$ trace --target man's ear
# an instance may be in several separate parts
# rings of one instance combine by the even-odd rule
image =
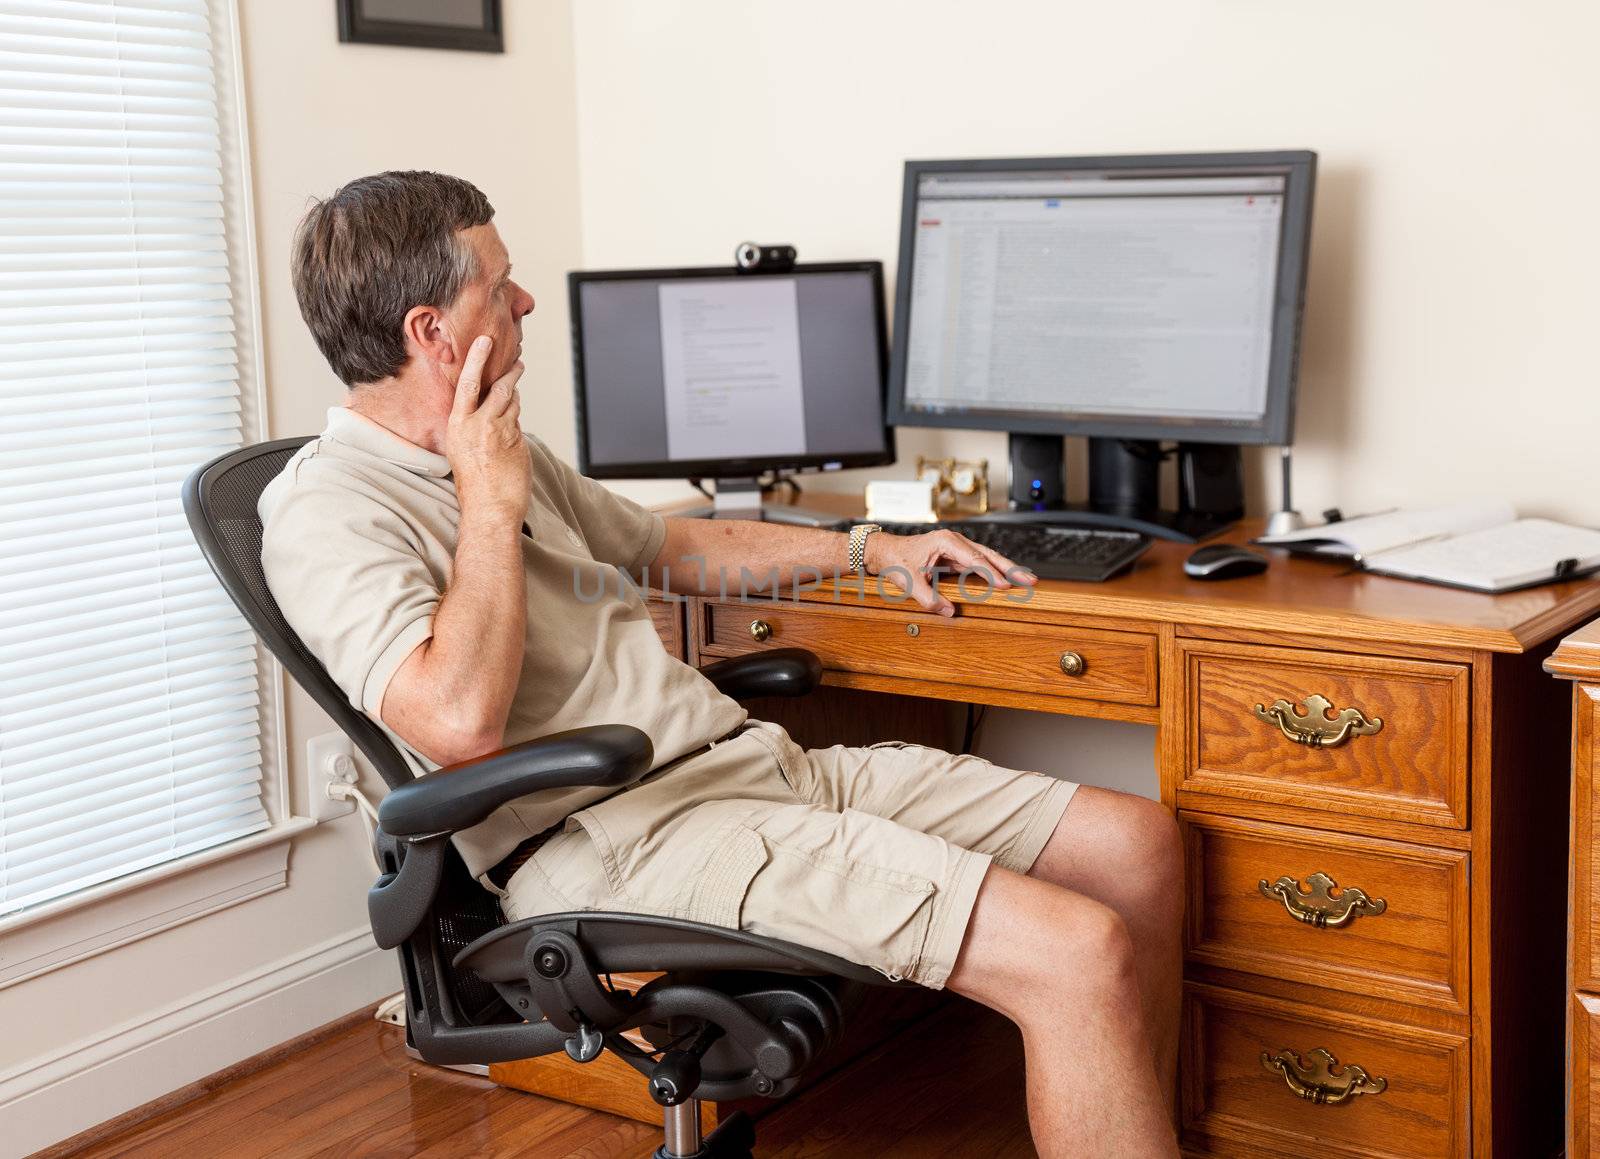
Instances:
[[[408,311],[402,323],[404,339],[410,354],[439,365],[453,365],[459,361],[456,344],[442,312],[433,306],[417,306]]]

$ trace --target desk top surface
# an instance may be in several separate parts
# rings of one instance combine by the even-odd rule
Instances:
[[[941,585],[962,614],[994,614],[1023,619],[1033,614],[1093,616],[1313,636],[1330,636],[1516,653],[1529,650],[1593,617],[1600,608],[1600,576],[1558,583],[1496,596],[1352,571],[1347,563],[1300,558],[1281,550],[1264,549],[1272,561],[1263,574],[1209,583],[1186,577],[1181,565],[1194,546],[1159,541],[1127,572],[1103,584],[1042,580],[1026,605],[992,596],[981,609],[963,598],[953,581]],[[802,501],[809,507],[860,518],[861,505],[854,496],[807,492]],[[851,591],[826,582],[802,598],[810,602],[885,604],[870,594],[863,602]],[[1241,543],[1262,532],[1261,520],[1246,520],[1217,541]],[[1591,646],[1596,677],[1600,679],[1600,630],[1597,626]]]

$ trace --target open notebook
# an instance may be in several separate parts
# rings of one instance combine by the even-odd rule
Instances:
[[[1483,502],[1420,510],[1403,510],[1362,517],[1256,540],[1258,544],[1283,547],[1308,554],[1351,560],[1367,571],[1488,592],[1503,592],[1600,570],[1600,531],[1539,519],[1519,519],[1509,503]]]

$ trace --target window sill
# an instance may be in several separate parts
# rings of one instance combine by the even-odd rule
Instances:
[[[291,817],[260,832],[69,895],[0,919],[0,937],[4,937],[5,951],[0,957],[0,989],[287,886],[288,845],[293,837],[314,827],[316,822],[306,817]]]

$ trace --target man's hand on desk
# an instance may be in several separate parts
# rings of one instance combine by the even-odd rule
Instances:
[[[973,542],[953,531],[942,529],[914,536],[895,535],[887,532],[875,532],[867,538],[865,560],[868,571],[903,589],[909,579],[909,594],[921,608],[948,617],[954,615],[954,607],[931,582],[938,572],[952,579],[964,571],[975,575],[988,586],[1002,590],[1016,586],[1031,587],[1037,580],[1031,572],[996,552]]]

